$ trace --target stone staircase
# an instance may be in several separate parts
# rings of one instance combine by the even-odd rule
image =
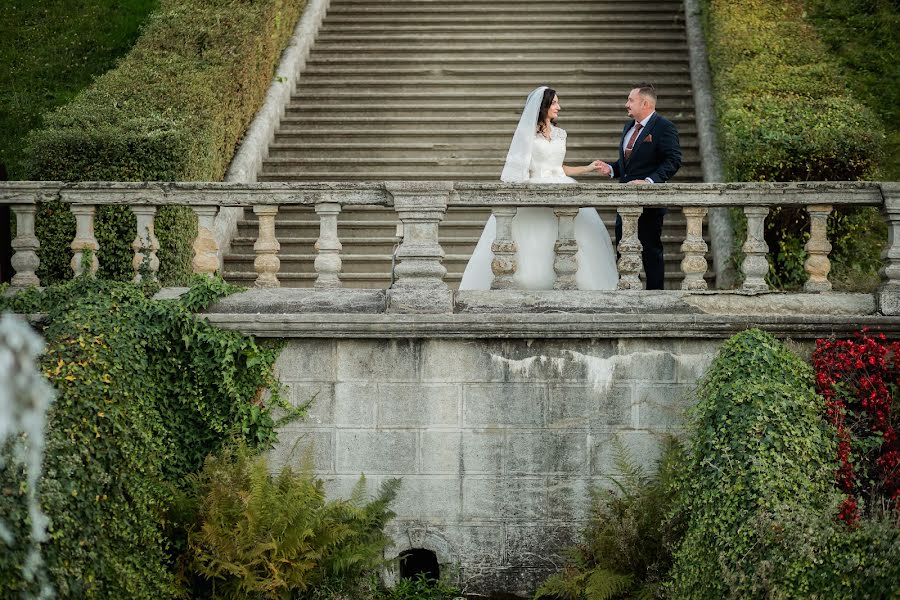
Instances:
[[[660,91],[658,110],[678,125],[685,160],[675,182],[702,180],[681,1],[562,0],[555,2],[519,0],[333,0],[259,177],[259,181],[498,180],[510,141],[528,92],[538,85],[550,85],[558,91],[562,107],[559,125],[569,131],[567,164],[580,165],[597,158],[613,160],[626,116],[623,103],[634,82],[653,81]],[[396,219],[392,210],[378,209],[345,210],[339,217],[345,287],[386,287],[389,283]],[[279,278],[283,286],[311,286],[315,278],[313,264],[319,221],[312,209],[282,208],[275,228],[281,245]],[[488,211],[451,209],[441,226],[441,243],[446,254],[447,282],[456,287],[486,219]],[[226,279],[249,286],[255,278],[253,266],[257,221],[248,210],[226,258]],[[666,220],[667,287],[678,287],[684,220],[679,210],[672,210]],[[604,210],[601,214],[612,235],[614,212]],[[592,176],[582,181],[603,181]]]

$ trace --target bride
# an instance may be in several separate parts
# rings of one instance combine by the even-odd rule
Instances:
[[[570,176],[597,172],[602,164],[599,160],[581,168],[563,165],[566,149],[566,131],[555,126],[560,106],[557,93],[552,89],[543,85],[530,93],[512,141],[500,181],[515,183],[566,184],[577,183]],[[542,207],[521,207],[512,222],[512,237],[517,245],[517,268],[514,279],[518,289],[541,290],[553,289],[556,276],[554,269],[554,245],[557,239],[558,225],[553,209]],[[575,220],[575,236],[578,247],[576,281],[580,290],[611,290],[616,288],[618,278],[613,247],[607,230],[594,208],[581,208]],[[495,217],[491,215],[463,275],[459,290],[489,290],[493,277],[491,266],[493,255],[491,248],[496,232]]]

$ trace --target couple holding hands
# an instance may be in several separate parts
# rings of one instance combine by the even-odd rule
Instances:
[[[509,150],[500,180],[513,183],[558,184],[576,183],[572,176],[595,173],[632,185],[665,183],[677,172],[682,160],[677,129],[671,122],[655,112],[657,90],[650,84],[640,83],[631,90],[625,105],[630,121],[625,125],[620,143],[618,160],[611,164],[597,160],[586,166],[572,167],[564,164],[567,133],[555,125],[560,108],[559,98],[553,89],[543,86],[530,92]],[[518,247],[515,280],[519,289],[552,289],[554,281],[554,247],[557,237],[557,220],[551,208],[520,207],[512,224],[512,237]],[[594,208],[581,208],[575,220],[575,238],[578,245],[576,282],[581,290],[616,290],[618,279],[615,252],[605,226]],[[647,289],[664,289],[664,261],[661,234],[665,208],[645,208],[638,222],[638,236],[643,246],[642,258],[647,279]],[[491,215],[464,273],[459,290],[489,290],[492,279],[491,262],[493,258],[491,247],[495,237],[496,223]],[[621,234],[621,224],[617,217],[616,230],[617,244]]]

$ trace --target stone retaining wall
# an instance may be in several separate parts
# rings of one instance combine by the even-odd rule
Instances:
[[[502,590],[528,594],[561,560],[558,551],[574,540],[587,514],[590,488],[610,487],[609,476],[616,476],[614,438],[620,439],[639,463],[652,469],[663,435],[678,432],[695,384],[708,366],[721,340],[659,339],[535,340],[457,340],[420,338],[401,340],[343,339],[291,339],[276,364],[294,404],[310,404],[308,420],[284,427],[273,456],[275,468],[286,463],[300,465],[311,453],[316,473],[328,482],[329,495],[346,497],[362,473],[374,488],[387,477],[402,477],[403,483],[395,508],[398,517],[390,529],[396,543],[392,556],[417,547],[435,552],[444,571],[450,569],[470,591]]]

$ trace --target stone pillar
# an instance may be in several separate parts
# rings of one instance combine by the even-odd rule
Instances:
[[[642,267],[642,245],[638,237],[638,220],[643,211],[642,207],[619,207],[617,211],[621,221],[622,229],[622,237],[618,246],[618,250],[620,257],[618,262],[619,280],[617,288],[621,290],[638,290],[643,288],[639,278],[639,274]]]
[[[136,237],[132,244],[134,255],[132,264],[135,275],[133,279],[135,283],[140,282],[143,277],[142,270],[145,260],[147,264],[147,274],[151,280],[156,281],[160,263],[157,254],[159,247],[159,242],[155,234],[155,216],[157,208],[153,206],[140,205],[130,207],[136,217],[137,227]]]
[[[683,207],[682,211],[686,220],[686,238],[681,247],[684,256],[681,263],[681,267],[684,274],[684,279],[681,284],[681,290],[706,290],[708,286],[704,276],[707,270],[706,254],[708,247],[703,237],[703,221],[707,213],[707,207]]]
[[[444,253],[439,243],[439,224],[445,215],[452,186],[452,182],[385,182],[385,188],[393,196],[394,206],[403,225],[403,240],[397,252],[399,263],[395,268],[396,279],[390,294],[389,310],[393,312],[422,313],[452,313],[452,293],[443,279],[447,271],[442,263]]]
[[[340,288],[342,284],[340,278],[342,263],[340,255],[342,247],[338,234],[337,218],[341,210],[341,205],[337,203],[318,203],[314,208],[320,219],[320,234],[315,246],[317,253],[314,263],[315,270],[318,274],[314,287],[319,288]]]
[[[74,253],[70,265],[76,277],[83,274],[85,270],[85,252],[90,254],[90,264],[87,269],[91,275],[95,275],[99,267],[97,255],[99,245],[94,233],[94,225],[95,205],[85,205],[73,204],[70,208],[76,219],[76,235],[70,246]]]
[[[554,247],[555,254],[554,267],[556,278],[553,289],[562,290],[573,290],[577,289],[576,275],[577,271],[577,261],[576,254],[578,249],[575,237],[575,218],[580,210],[576,207],[572,208],[567,207],[553,209],[558,221],[558,237]]]
[[[768,291],[768,285],[765,280],[769,267],[767,256],[769,250],[764,238],[764,227],[765,219],[769,212],[767,207],[752,206],[743,208],[747,219],[747,238],[742,248],[745,255],[742,268],[745,277],[742,290],[755,292]]]
[[[277,277],[280,266],[280,261],[277,255],[281,245],[277,240],[275,233],[275,218],[278,212],[278,205],[254,205],[253,212],[258,216],[258,236],[253,248],[256,253],[254,265],[257,276],[255,287],[266,288],[279,287],[280,283]]]
[[[882,192],[884,199],[883,212],[888,223],[888,243],[882,255],[883,265],[880,271],[882,283],[876,293],[876,300],[879,311],[884,315],[896,316],[900,314],[900,183],[895,182],[881,183]]]
[[[35,234],[35,224],[36,204],[23,204],[21,205],[12,205],[12,210],[16,217],[16,236],[11,243],[14,253],[11,260],[12,266],[15,272],[11,280],[11,288],[18,289],[41,285],[36,272],[40,263],[37,251],[40,246],[39,241]]]
[[[515,287],[514,276],[517,269],[517,261],[516,257],[517,249],[516,243],[512,238],[512,221],[517,212],[517,208],[504,206],[493,207],[493,214],[495,218],[496,232],[494,241],[491,247],[494,257],[491,264],[492,271],[494,276],[491,285],[491,289],[510,289]]]
[[[820,292],[832,290],[832,285],[828,278],[828,274],[831,268],[830,261],[828,256],[832,248],[827,236],[827,219],[832,210],[832,205],[810,205],[806,208],[810,218],[810,237],[805,246],[808,253],[808,257],[804,264],[805,269],[809,277],[804,286],[804,291],[811,292]]]
[[[202,275],[213,276],[219,268],[219,248],[215,236],[214,228],[215,218],[218,212],[218,207],[202,205],[192,207],[198,218],[197,236],[194,241],[193,246],[194,256],[192,262],[193,273]]]

